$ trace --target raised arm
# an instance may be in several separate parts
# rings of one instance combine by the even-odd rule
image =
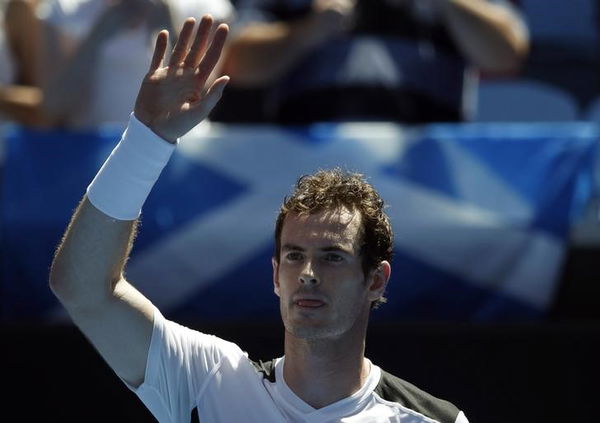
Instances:
[[[448,28],[462,52],[469,61],[483,70],[495,73],[502,73],[516,70],[527,55],[529,48],[528,31],[523,21],[508,6],[483,0],[434,0]]]
[[[88,189],[88,193],[77,209],[57,250],[50,274],[50,286],[73,320],[118,375],[133,386],[143,383],[148,350],[152,331],[153,305],[124,278],[123,270],[133,241],[136,223],[142,204],[168,158],[168,151],[174,148],[177,139],[203,120],[218,101],[229,78],[222,76],[205,89],[205,83],[219,58],[228,30],[227,25],[221,25],[216,29],[212,42],[208,42],[213,18],[203,17],[194,39],[194,19],[186,20],[167,66],[163,68],[162,64],[168,41],[168,34],[165,30],[158,35],[150,69],[141,86],[134,112],[137,121],[133,118],[124,136]],[[157,164],[156,160],[160,155],[164,163]],[[142,167],[147,162],[148,170]]]

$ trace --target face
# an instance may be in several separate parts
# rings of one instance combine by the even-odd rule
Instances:
[[[357,328],[365,327],[370,309],[370,303],[382,295],[389,276],[389,264],[385,263],[367,276],[363,273],[360,251],[361,217],[359,213],[342,209],[301,216],[290,214],[285,219],[281,235],[281,245],[279,265],[273,260],[275,293],[280,297],[280,308],[283,321],[287,332],[299,338],[311,339],[336,338]]]

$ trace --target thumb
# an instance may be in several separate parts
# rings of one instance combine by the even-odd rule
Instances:
[[[200,120],[206,118],[208,115],[216,105],[222,96],[224,90],[230,79],[229,76],[222,76],[215,80],[198,106],[198,113],[201,114]]]

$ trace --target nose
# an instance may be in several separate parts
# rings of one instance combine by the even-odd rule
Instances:
[[[320,282],[314,271],[311,261],[307,261],[307,262],[302,271],[299,277],[299,280],[302,285],[316,285]]]

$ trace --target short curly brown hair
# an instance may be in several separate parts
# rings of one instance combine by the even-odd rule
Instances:
[[[275,228],[275,240],[274,259],[278,264],[280,259],[281,235],[285,218],[290,213],[301,215],[312,214],[344,207],[352,211],[358,211],[362,218],[362,236],[360,252],[362,259],[362,266],[365,276],[379,265],[384,260],[391,261],[393,249],[393,233],[389,218],[384,211],[384,203],[380,196],[373,186],[367,182],[362,174],[344,171],[338,168],[328,170],[321,170],[311,175],[304,175],[299,178],[292,195],[285,197],[277,218]],[[374,309],[387,301],[383,296],[371,304]]]

